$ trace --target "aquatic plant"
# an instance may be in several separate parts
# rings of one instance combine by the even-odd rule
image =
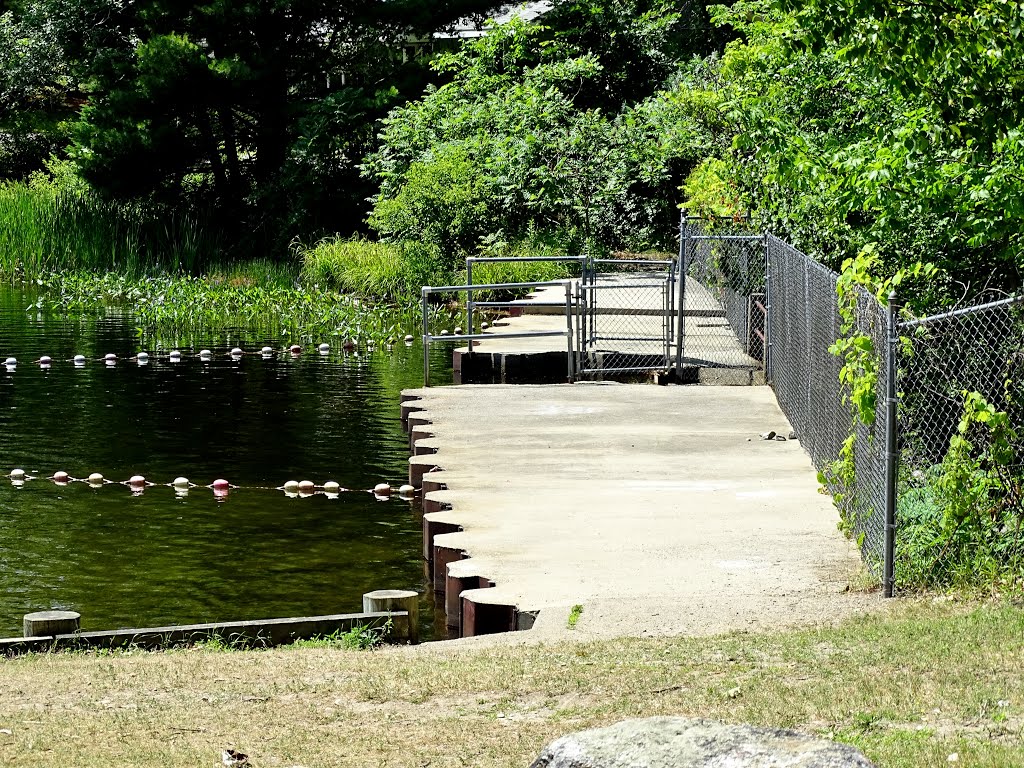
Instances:
[[[242,329],[250,334],[308,344],[334,340],[341,342],[386,344],[401,341],[407,334],[418,335],[422,324],[418,305],[414,302],[373,303],[314,284],[285,285],[267,280],[257,282],[241,273],[204,277],[167,275],[132,278],[117,273],[63,272],[43,274],[33,282],[39,293],[34,305],[40,309],[80,312],[100,311],[128,313],[136,325],[143,345],[154,348],[165,346],[190,346],[189,339]],[[440,328],[453,326],[456,309],[431,312],[432,324]]]
[[[137,204],[122,204],[104,200],[87,191],[65,189],[42,182],[30,184],[9,182],[0,184],[0,276],[10,279],[33,278],[54,270],[115,269],[127,275],[138,276],[160,270],[194,272],[223,257],[224,245],[215,228],[207,226],[198,214]]]

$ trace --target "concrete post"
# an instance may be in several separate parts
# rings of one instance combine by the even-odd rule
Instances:
[[[80,614],[72,611],[51,610],[32,613],[23,616],[23,633],[25,637],[34,637],[51,636],[61,634],[71,634],[80,630]]]
[[[409,626],[409,641],[414,644],[418,643],[418,603],[419,595],[416,591],[408,590],[378,590],[363,594],[363,612],[381,612],[404,611],[408,612]]]

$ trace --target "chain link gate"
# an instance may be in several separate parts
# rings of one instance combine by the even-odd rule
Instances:
[[[674,366],[678,373],[690,369],[717,369],[740,372],[746,383],[754,383],[759,373],[762,382],[767,366],[769,325],[767,321],[769,309],[766,240],[764,236],[744,233],[743,222],[726,219],[714,222],[714,233],[709,233],[696,221],[683,215],[680,225],[678,304],[675,311]]]
[[[673,320],[677,278],[674,260],[624,259],[590,259],[577,287],[576,300],[577,376],[591,378],[665,370],[669,367],[674,324]]]

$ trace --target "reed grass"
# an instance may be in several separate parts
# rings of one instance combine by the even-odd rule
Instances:
[[[409,241],[396,243],[371,241],[364,239],[335,237],[322,240],[309,249],[299,249],[302,265],[301,275],[304,281],[324,284],[362,295],[394,300],[419,296],[422,285],[445,284],[452,279],[453,271],[435,246]]]
[[[9,182],[0,185],[0,276],[10,279],[36,277],[55,270],[114,270],[130,276],[138,276],[158,271],[194,272],[222,257],[223,243],[218,231],[204,223],[201,216],[192,213],[137,204],[122,204],[104,200],[87,191],[63,189],[53,186]]]

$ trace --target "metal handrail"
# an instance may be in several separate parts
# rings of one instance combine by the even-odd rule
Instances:
[[[429,345],[435,339],[454,341],[468,341],[471,345],[474,340],[495,338],[496,334],[450,334],[435,336],[429,332],[429,298],[431,294],[464,292],[468,294],[475,290],[507,290],[526,289],[560,285],[564,287],[566,328],[564,331],[549,331],[517,332],[497,334],[503,338],[533,338],[561,336],[567,338],[567,375],[570,382],[575,379],[575,356],[573,350],[572,307],[572,289],[573,281],[567,280],[515,283],[500,283],[438,287],[424,286],[421,290],[423,325],[423,349],[424,387],[429,387]],[[510,306],[515,306],[514,302],[505,302]]]

